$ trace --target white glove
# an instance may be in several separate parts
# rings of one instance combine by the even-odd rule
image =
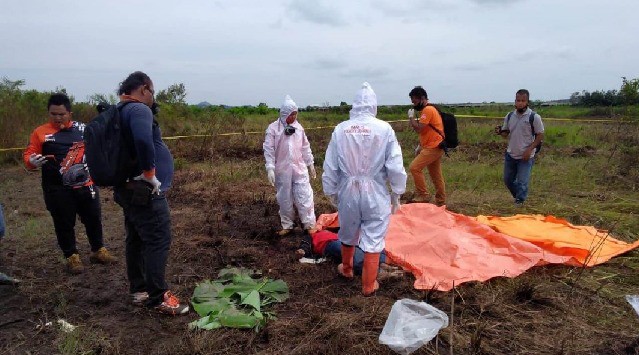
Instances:
[[[273,169],[268,169],[267,172],[267,178],[269,182],[272,186],[275,186],[275,174]]]
[[[37,168],[39,168],[47,162],[46,157],[40,154],[36,154],[34,153],[30,155],[29,159],[29,163]]]
[[[152,194],[156,193],[156,194],[160,195],[160,189],[161,183],[154,174],[151,178],[147,178],[143,173],[138,176],[134,177],[134,180],[139,181],[145,181],[152,185],[153,187]]]
[[[400,205],[401,207],[400,200],[400,195],[399,195],[395,193],[391,193],[391,213],[394,214],[400,210]]]
[[[308,164],[309,173],[310,177],[314,179],[318,178],[317,177],[317,174],[315,168],[313,164],[309,165]]]
[[[336,208],[338,208],[339,202],[337,194],[333,194],[335,195],[328,195],[329,200],[332,205]]]
[[[409,119],[414,119],[415,117],[415,113],[413,108],[412,108],[408,110],[408,115]]]
[[[415,156],[419,155],[422,149],[421,144],[417,144],[417,145],[414,150]]]

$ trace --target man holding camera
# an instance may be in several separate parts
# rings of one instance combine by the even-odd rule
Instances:
[[[416,151],[416,156],[409,166],[409,170],[414,180],[416,192],[411,202],[419,202],[426,203],[430,202],[431,196],[427,189],[425,177],[423,173],[424,168],[427,168],[431,179],[435,188],[435,203],[439,206],[444,205],[446,199],[445,184],[442,172],[441,163],[441,159],[444,154],[444,150],[439,147],[444,138],[440,132],[444,132],[444,127],[442,117],[434,106],[427,104],[429,103],[427,93],[420,85],[410,91],[409,96],[414,107],[408,111],[409,123],[412,129],[419,134],[419,145]]]
[[[52,217],[59,246],[66,260],[66,270],[72,274],[80,274],[84,268],[77,249],[74,229],[77,214],[86,228],[86,232],[92,251],[90,258],[91,263],[107,264],[114,263],[115,259],[104,246],[101,218],[101,208],[98,189],[89,178],[85,168],[81,166],[76,177],[82,179],[78,182],[77,178],[72,179],[75,184],[69,185],[61,172],[61,164],[66,158],[74,144],[83,140],[84,124],[70,120],[72,116],[70,99],[64,93],[55,93],[50,96],[47,106],[48,110],[49,122],[38,127],[31,134],[29,143],[23,154],[24,163],[29,170],[35,170],[41,167],[42,185],[45,204]]]
[[[525,89],[521,89],[516,92],[515,109],[506,116],[502,125],[495,127],[495,133],[500,135],[508,140],[508,146],[505,153],[504,164],[504,182],[514,199],[515,205],[522,206],[527,197],[528,193],[528,186],[534,161],[535,153],[539,151],[544,137],[544,126],[540,116],[529,108],[529,92]]]
[[[297,120],[298,107],[288,94],[281,106],[279,118],[268,126],[263,146],[268,182],[277,189],[276,198],[280,207],[279,212],[282,228],[277,235],[284,236],[291,232],[294,225],[295,212],[294,208],[297,207],[298,214],[305,230],[314,232],[316,220],[314,209],[313,191],[308,177],[316,178],[316,171],[314,165],[314,160],[309,142],[302,126]]]

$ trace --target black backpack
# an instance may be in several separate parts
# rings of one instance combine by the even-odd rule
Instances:
[[[457,147],[459,143],[458,140],[458,135],[456,118],[453,114],[446,112],[442,112],[438,107],[434,105],[429,105],[436,108],[442,119],[443,124],[444,128],[444,132],[442,132],[435,127],[429,123],[429,124],[439,135],[443,137],[443,140],[440,144],[440,148],[444,150],[447,155],[449,149],[452,149]]]
[[[533,122],[534,124],[534,117],[536,113],[537,112],[531,111],[531,113],[529,117],[529,122],[533,136],[533,140],[536,139],[537,133],[536,134]],[[508,127],[508,123],[514,111],[512,111],[508,113],[506,121],[506,127]],[[543,142],[540,142],[538,146],[535,149],[535,153],[538,153],[541,149]]]
[[[124,184],[136,168],[136,161],[129,146],[126,133],[122,126],[120,111],[128,102],[122,104],[114,105],[102,103],[97,106],[99,114],[86,125],[84,131],[85,156],[90,175],[96,185],[101,186],[116,186]]]

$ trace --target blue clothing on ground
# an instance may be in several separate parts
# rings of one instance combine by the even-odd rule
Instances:
[[[341,262],[341,242],[338,240],[332,241],[327,244],[324,250],[324,257],[330,258],[335,260]],[[354,256],[353,265],[353,270],[356,275],[361,275],[363,266],[364,256],[364,251],[360,247],[356,247]],[[381,251],[380,256],[379,263],[386,263],[386,258],[385,251]]]
[[[4,237],[5,233],[5,223],[3,213],[2,206],[0,203],[0,238]]]
[[[161,132],[159,125],[155,119],[151,110],[147,105],[137,102],[132,102],[123,107],[121,112],[122,124],[125,130],[130,130],[131,134],[129,144],[135,148],[134,150],[137,158],[139,171],[136,172],[136,175],[155,168],[155,174],[157,178],[161,183],[161,191],[167,191],[171,186],[174,169],[173,158],[168,148],[162,139]]]
[[[527,162],[522,159],[515,159],[506,151],[504,162],[504,182],[516,202],[523,202],[526,200],[528,193],[528,186],[531,174],[532,168],[534,164],[534,158],[530,158]]]

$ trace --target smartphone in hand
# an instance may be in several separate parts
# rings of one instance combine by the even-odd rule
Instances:
[[[510,131],[506,129],[507,130],[502,129],[502,126],[496,126],[494,130],[495,134],[500,135],[503,133],[510,133]]]

